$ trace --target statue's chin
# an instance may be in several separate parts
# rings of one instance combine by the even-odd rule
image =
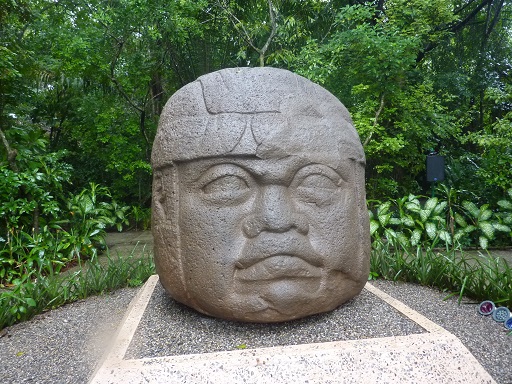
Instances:
[[[259,287],[250,292],[231,294],[223,300],[220,305],[218,301],[216,306],[212,305],[213,300],[195,299],[193,307],[197,310],[208,315],[229,320],[267,323],[288,321],[320,313],[331,311],[358,294],[362,290],[364,283],[346,279],[335,281],[330,280],[326,282],[319,279],[304,282],[302,287],[297,281],[280,281],[273,284],[267,284],[263,287]]]

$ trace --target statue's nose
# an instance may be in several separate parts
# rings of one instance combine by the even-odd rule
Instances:
[[[246,236],[250,238],[255,237],[264,231],[270,232],[281,233],[294,229],[304,235],[308,233],[309,226],[304,215],[297,212],[295,208],[294,203],[289,194],[288,187],[279,185],[266,185],[261,190],[253,208],[253,213],[244,220],[243,226],[243,230]]]

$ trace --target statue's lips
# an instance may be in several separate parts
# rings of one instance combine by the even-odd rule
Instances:
[[[321,268],[312,265],[301,258],[296,256],[283,254],[285,255],[274,255],[263,259],[245,268],[237,268],[235,275],[237,279],[244,281],[260,281],[290,278],[321,278]]]

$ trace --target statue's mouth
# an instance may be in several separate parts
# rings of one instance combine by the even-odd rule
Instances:
[[[279,279],[295,278],[320,278],[322,274],[321,268],[313,265],[304,260],[303,258],[292,255],[283,254],[279,254],[264,258],[246,267],[237,266],[235,273],[235,278],[242,281],[267,281]]]

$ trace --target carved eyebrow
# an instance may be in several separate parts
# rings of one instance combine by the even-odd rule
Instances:
[[[227,163],[220,163],[211,165],[210,167],[203,171],[199,172],[199,175],[193,179],[193,182],[200,185],[207,184],[212,181],[224,176],[230,176],[228,175],[237,176],[246,179],[251,175],[245,168],[239,165],[231,163],[225,162]]]
[[[292,183],[302,180],[308,176],[316,174],[322,175],[332,180],[337,184],[341,181],[346,182],[348,181],[348,178],[343,175],[339,172],[332,168],[326,165],[317,163],[315,164],[309,164],[305,166],[298,169],[294,176]]]
[[[255,157],[236,157],[234,158],[215,158],[203,159],[193,162],[182,163],[185,167],[185,179],[189,182],[197,183],[213,169],[219,172],[218,177],[226,175],[225,171],[216,170],[217,167],[228,167],[234,175],[242,176],[247,175],[253,179],[265,183],[275,183],[285,185],[290,185],[297,176],[304,172],[321,174],[334,179],[338,178],[346,182],[351,179],[351,171],[354,167],[342,163],[335,167],[321,163],[312,163],[304,165],[304,162],[298,157],[296,162],[293,160],[285,162],[284,167],[275,167],[268,164],[266,160]],[[284,161],[290,157],[290,155],[278,160]],[[191,168],[187,168],[192,164],[196,165]]]

